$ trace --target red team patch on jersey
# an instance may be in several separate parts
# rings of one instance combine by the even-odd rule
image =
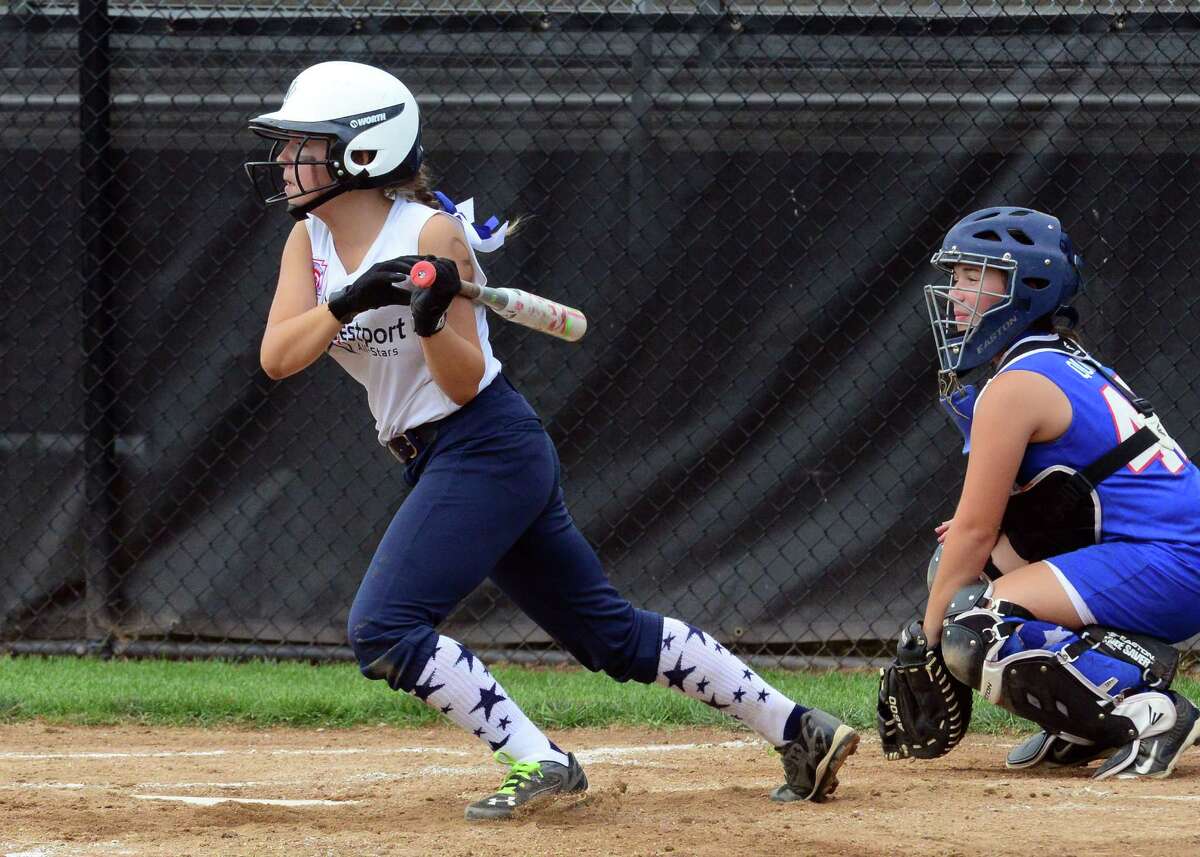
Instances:
[[[325,260],[312,258],[312,269],[315,292],[318,298],[322,297],[325,286],[325,275],[328,265]]]

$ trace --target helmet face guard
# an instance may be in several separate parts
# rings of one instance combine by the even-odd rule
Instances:
[[[960,371],[964,356],[975,342],[982,344],[988,337],[1003,334],[1003,326],[990,323],[992,319],[1007,316],[1013,302],[1016,262],[1010,257],[993,257],[946,248],[934,254],[931,263],[948,275],[941,285],[928,284],[924,288],[927,309],[933,330],[940,371],[944,373]],[[975,284],[956,282],[954,268],[958,265],[967,265],[979,268],[979,279]],[[1004,273],[1004,289],[998,292],[986,289],[987,274],[991,269]],[[981,312],[979,307],[988,297],[998,300]],[[955,295],[966,295],[966,299]]]
[[[254,187],[256,193],[265,205],[291,201],[310,194],[328,190],[339,185],[336,173],[339,165],[327,155],[335,141],[327,137],[305,136],[280,136],[273,139],[267,160],[245,162],[244,168]],[[320,141],[326,144],[326,157],[322,159],[302,159],[299,154],[292,160],[283,160],[279,157],[289,142],[297,142],[297,153],[301,152],[310,141]],[[313,187],[305,187],[300,170],[301,166],[325,166],[330,176],[330,181]],[[298,190],[289,194],[286,188],[285,175],[291,169]]]

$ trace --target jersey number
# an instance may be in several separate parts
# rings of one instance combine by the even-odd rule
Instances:
[[[1185,467],[1186,457],[1180,452],[1176,443],[1164,430],[1157,415],[1146,418],[1119,392],[1110,385],[1106,384],[1101,391],[1111,412],[1119,441],[1124,441],[1142,427],[1148,425],[1159,438],[1159,442],[1131,461],[1127,466],[1133,473],[1141,472],[1155,460],[1161,460],[1165,468],[1172,473],[1178,473]]]

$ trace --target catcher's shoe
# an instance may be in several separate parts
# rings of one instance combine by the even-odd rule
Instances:
[[[801,800],[820,802],[836,790],[838,783],[837,772],[848,757],[856,751],[860,738],[854,730],[831,715],[817,709],[811,709],[802,716],[798,735],[778,750],[782,758],[786,782],[771,793],[771,800],[782,802]]]
[[[1115,776],[1119,778],[1164,778],[1170,775],[1183,752],[1192,745],[1200,742],[1200,712],[1190,701],[1174,691],[1168,691],[1167,695],[1172,698],[1175,708],[1175,721],[1173,726],[1164,732],[1150,737],[1140,737],[1123,746],[1110,756],[1094,775],[1097,780]]]
[[[1023,769],[1030,768],[1043,764],[1053,767],[1073,767],[1085,765],[1112,752],[1113,747],[1094,744],[1080,744],[1069,741],[1060,736],[1043,730],[1031,736],[1016,746],[1008,753],[1005,764],[1008,769]]]
[[[497,761],[510,767],[510,771],[499,788],[491,795],[471,804],[466,808],[465,815],[466,820],[506,819],[512,817],[517,809],[533,801],[553,795],[585,791],[589,787],[586,775],[572,753],[568,755],[568,766],[549,761],[533,762],[519,762],[503,751],[497,751],[494,756]]]

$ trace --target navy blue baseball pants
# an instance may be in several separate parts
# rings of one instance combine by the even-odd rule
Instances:
[[[595,553],[576,526],[564,504],[557,453],[534,410],[501,374],[471,402],[439,423],[437,437],[405,470],[405,480],[414,487],[394,516],[372,560],[351,608],[347,632],[361,669],[368,678],[386,679],[394,689],[411,691],[435,647],[437,625],[486,578],[491,578],[524,612],[591,671],[602,670],[618,680],[652,683],[656,676],[663,617],[634,608],[609,582]]]

